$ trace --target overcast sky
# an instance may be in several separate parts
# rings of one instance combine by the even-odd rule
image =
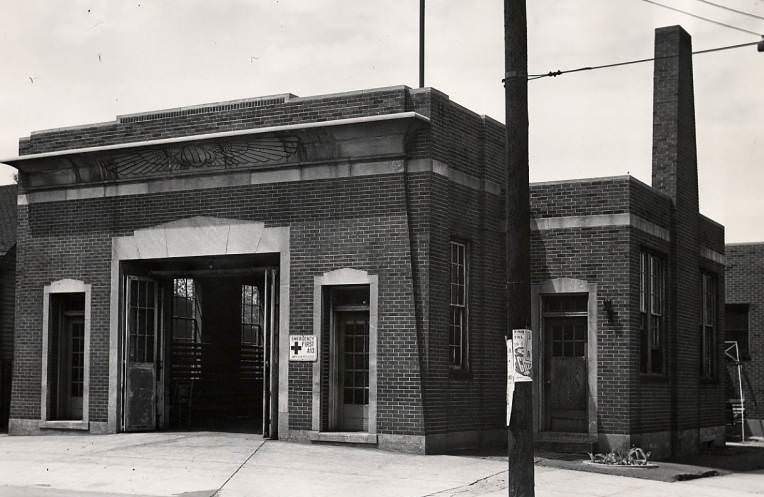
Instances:
[[[0,160],[17,156],[18,139],[34,130],[112,120],[119,114],[288,92],[302,96],[400,84],[417,86],[418,0],[91,0],[4,0],[0,25]],[[530,82],[531,180],[536,181],[630,174],[649,184],[651,176],[652,63],[544,79]],[[701,211],[726,226],[728,242],[764,240],[764,146],[764,53],[747,48],[694,57]],[[637,0],[529,0],[529,71],[533,73],[651,57],[655,27],[680,24],[692,34],[694,50],[755,41],[757,37],[705,22]],[[426,84],[449,94],[452,100],[504,122],[502,0],[427,0]],[[666,4],[762,33],[764,23],[693,0],[658,0]],[[764,0],[714,0],[718,3],[764,16]],[[0,184],[12,181],[12,169],[0,165]]]

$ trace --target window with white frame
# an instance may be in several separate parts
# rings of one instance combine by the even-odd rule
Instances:
[[[663,257],[648,251],[642,251],[640,255],[640,309],[641,323],[640,372],[647,374],[666,374],[665,360],[666,354],[665,320],[666,298],[665,292],[666,280],[666,265]]]
[[[707,379],[711,379],[715,378],[716,370],[716,340],[718,321],[718,291],[717,276],[711,272],[701,271],[701,281],[702,285],[701,292],[701,372],[701,377]]]
[[[450,310],[449,343],[449,364],[454,368],[463,369],[467,367],[468,343],[468,282],[467,245],[461,242],[450,241]]]

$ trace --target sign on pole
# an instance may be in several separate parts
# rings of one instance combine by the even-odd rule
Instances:
[[[506,421],[508,427],[510,423],[515,384],[517,382],[528,382],[532,381],[532,331],[528,329],[516,329],[512,331],[512,337],[506,337],[507,357],[507,406]]]
[[[317,361],[317,354],[316,339],[315,335],[289,335],[289,361]]]

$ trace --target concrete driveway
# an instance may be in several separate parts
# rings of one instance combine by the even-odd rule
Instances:
[[[506,460],[461,456],[414,456],[362,448],[297,444],[264,440],[258,435],[196,432],[192,433],[154,433],[90,436],[0,437],[0,496],[44,497],[159,496],[206,497],[267,496],[341,496],[364,497],[389,496],[506,496]],[[645,495],[711,497],[764,495],[764,476],[761,472],[736,474],[687,482],[666,483],[536,466],[536,495],[540,497],[574,496]]]

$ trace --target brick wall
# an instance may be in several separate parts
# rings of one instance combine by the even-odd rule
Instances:
[[[313,275],[348,266],[379,274],[380,293],[378,426],[381,433],[422,434],[423,428],[416,331],[414,319],[410,248],[404,189],[401,175],[291,183],[38,204],[20,207],[18,251],[19,269],[12,418],[39,419],[42,286],[62,278],[80,279],[92,285],[91,372],[90,420],[107,421],[109,309],[111,237],[126,235],[137,229],[192,216],[214,216],[266,222],[270,226],[291,226],[291,273],[290,332],[312,334]],[[310,430],[311,382],[310,364],[290,363],[290,428]]]
[[[531,218],[564,217],[597,214],[609,214],[624,213],[628,211],[629,202],[629,184],[624,177],[614,177],[610,178],[600,178],[566,181],[539,183],[531,184]]]
[[[503,199],[493,194],[461,186],[438,175],[428,175],[427,182],[409,181],[412,201],[412,212],[416,218],[412,223],[414,245],[420,247],[416,263],[420,292],[426,296],[420,315],[422,327],[424,385],[426,430],[428,434],[495,429],[504,428],[505,408],[504,292],[502,268],[504,264]],[[474,178],[504,184],[504,127],[497,122],[468,110],[449,100],[448,96],[433,89],[411,90],[412,109],[432,118],[430,128],[415,139],[411,157],[429,157]],[[464,371],[452,370],[448,362],[450,249],[450,240],[463,241],[468,247],[469,280],[468,323],[469,343],[468,356],[469,368]]]
[[[597,339],[598,387],[597,422],[600,433],[630,434],[632,410],[636,389],[633,371],[639,367],[634,360],[635,337],[629,324],[632,315],[630,279],[630,249],[631,229],[627,227],[595,227],[558,229],[532,232],[531,244],[532,272],[532,284],[539,284],[549,279],[570,278],[597,284]],[[625,213],[629,211],[631,179],[626,177],[531,184],[531,212],[535,218],[560,217]],[[615,319],[609,320],[603,306],[604,300],[612,300]]]
[[[750,360],[743,361],[743,382],[747,417],[764,421],[764,243],[753,244],[729,244],[726,249],[726,303],[731,304],[749,304],[749,336]],[[728,383],[731,389],[730,398],[738,398],[738,382],[736,369],[731,365],[727,367]]]
[[[665,377],[645,377],[640,374],[640,250],[648,249],[664,255],[669,263],[675,260],[675,247],[666,240],[633,227],[570,228],[532,232],[532,281],[535,285],[554,278],[573,278],[597,284],[598,296],[598,428],[601,433],[637,434],[723,425],[723,403],[719,381],[702,384],[699,380],[699,350],[675,366],[675,374],[694,384],[696,396],[684,399],[685,411],[693,410],[692,421],[672,422],[678,408],[669,375]],[[531,210],[534,218],[546,218],[631,213],[668,231],[672,239],[676,240],[673,201],[669,196],[631,177],[618,177],[531,184]],[[686,294],[681,302],[670,301],[668,311],[684,317],[683,327],[669,350],[697,349],[700,288],[700,267],[720,273],[720,265],[698,257],[698,245],[694,244],[692,276],[678,280],[669,274],[669,293],[678,292],[677,285],[681,285]],[[707,246],[719,251],[718,241],[723,239],[723,227],[704,218],[695,224],[702,226],[695,235],[708,241]],[[602,307],[604,299],[613,301],[614,317],[610,320]],[[675,323],[668,328],[669,337],[677,330]],[[682,253],[693,251],[683,245]]]
[[[39,153],[52,151],[185,136],[245,129],[379,115],[406,111],[407,91],[405,85],[337,94],[306,97],[285,96],[281,99],[266,99],[266,104],[253,107],[230,108],[230,106],[210,104],[207,112],[185,113],[149,113],[159,116],[166,116],[131,122],[119,119],[114,122],[50,130],[33,133],[29,138],[21,139],[19,149],[21,154]]]
[[[725,254],[725,228],[716,222],[700,214],[699,219],[699,246],[707,248],[721,254]]]

